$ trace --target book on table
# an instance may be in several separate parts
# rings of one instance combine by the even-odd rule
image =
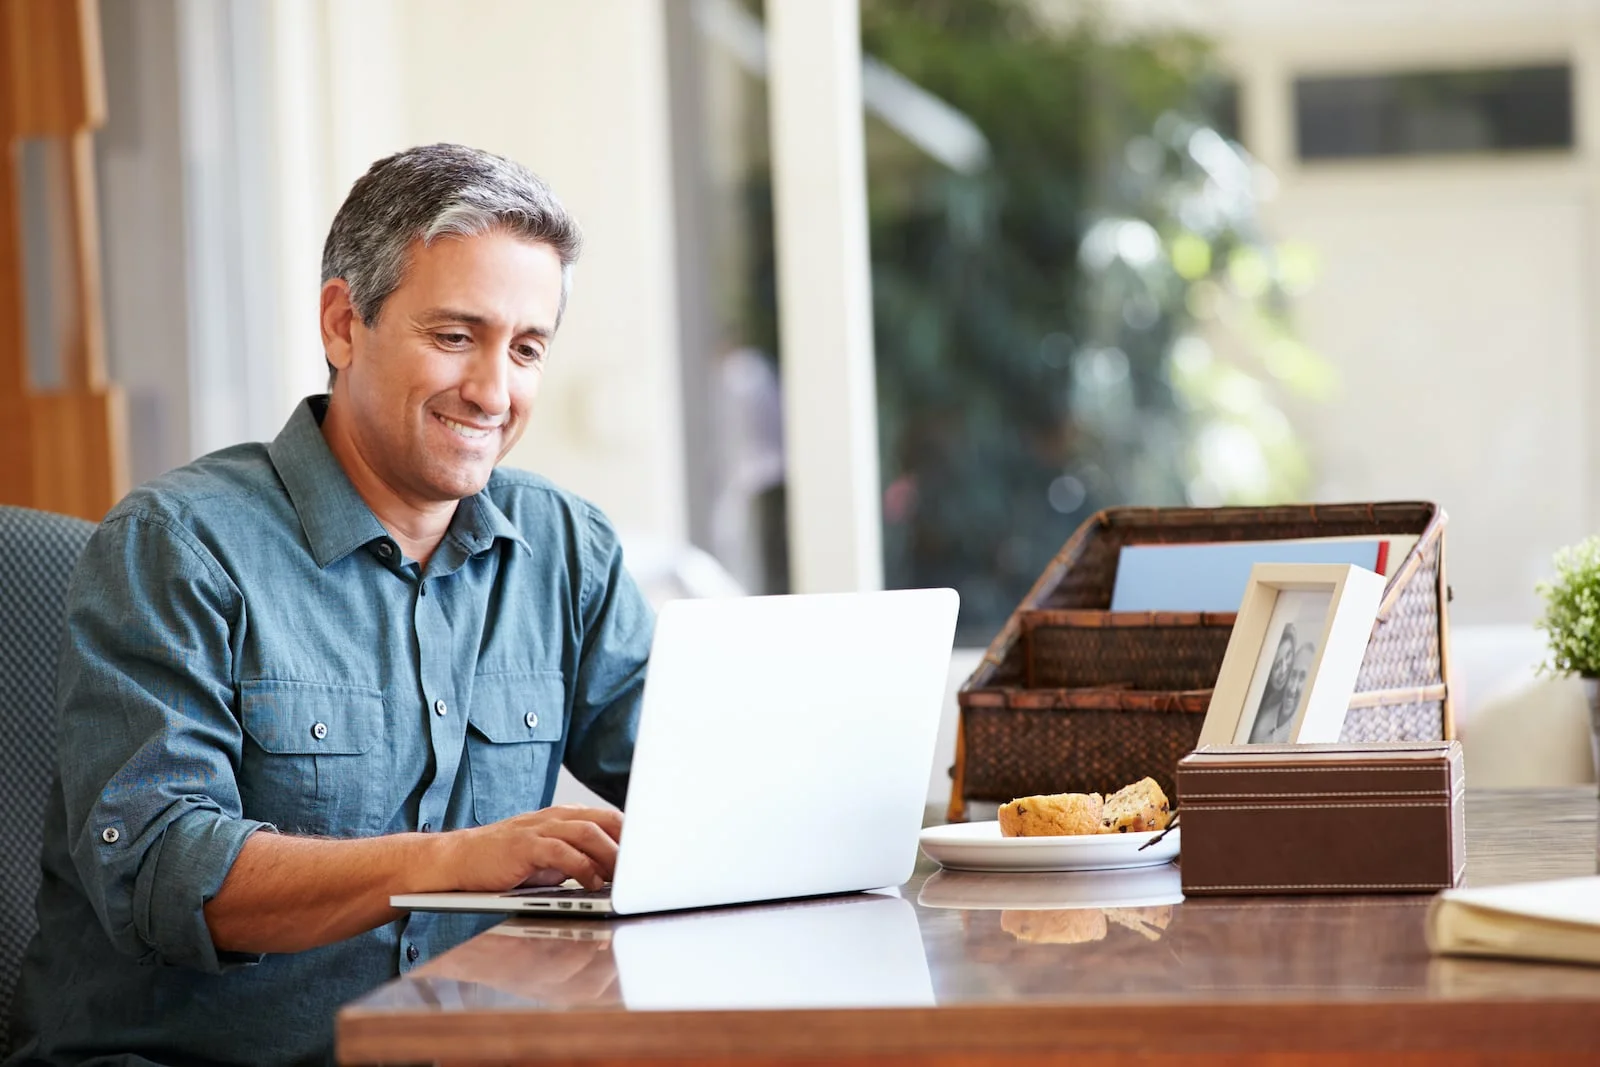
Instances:
[[[1521,958],[1600,965],[1600,875],[1488,887],[1446,890],[1435,898],[1427,916],[1426,933],[1430,950],[1438,954]]]

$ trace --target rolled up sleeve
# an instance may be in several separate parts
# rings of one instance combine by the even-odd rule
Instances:
[[[238,590],[198,540],[165,514],[115,512],[92,537],[72,582],[57,691],[58,755],[72,862],[103,928],[118,950],[137,959],[215,972],[258,958],[218,954],[204,919],[203,905],[216,894],[248,836],[267,824],[243,818],[236,773],[243,741],[234,703],[233,667],[244,604]]]
[[[584,547],[581,603],[583,635],[565,763],[576,778],[606,800],[621,807],[626,794],[654,625],[654,613],[623,564],[622,550],[612,526],[597,512],[590,511]]]

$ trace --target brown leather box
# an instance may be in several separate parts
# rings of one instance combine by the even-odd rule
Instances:
[[[1465,865],[1462,750],[1458,741],[1358,744],[1204,746],[1178,762],[1176,778],[1181,830],[1182,887],[1186,895],[1377,893],[1430,892],[1460,884]]]

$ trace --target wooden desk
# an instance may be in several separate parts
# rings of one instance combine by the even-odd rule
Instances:
[[[899,899],[863,896],[598,923],[520,920],[501,925],[341,1011],[337,1054],[342,1063],[681,1063],[938,1065],[1287,1064],[1300,1065],[1600,1063],[1600,968],[1431,958],[1422,939],[1427,896],[1211,899],[1119,909],[1036,909],[1054,891],[1084,904],[1081,875],[966,876],[920,868]],[[1468,881],[1479,885],[1596,873],[1599,804],[1589,789],[1468,793]],[[1146,901],[1161,900],[1162,885],[1149,881]],[[1031,897],[1035,910],[996,907]]]

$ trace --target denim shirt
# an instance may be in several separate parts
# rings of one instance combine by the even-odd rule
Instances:
[[[259,957],[217,951],[202,914],[252,832],[348,837],[474,827],[550,804],[558,765],[618,805],[625,792],[654,617],[623,566],[616,534],[596,508],[530,474],[497,469],[484,491],[463,501],[425,570],[406,558],[357,493],[320,435],[324,397],[301,403],[275,441],[218,451],[134,491],[109,514],[91,540],[72,582],[57,691],[59,779],[47,806],[38,935],[28,949],[14,1012],[15,1062],[318,1063],[331,1061],[334,1014],[341,1005],[428,960],[496,921],[479,916],[414,913],[345,941],[307,952]]]

